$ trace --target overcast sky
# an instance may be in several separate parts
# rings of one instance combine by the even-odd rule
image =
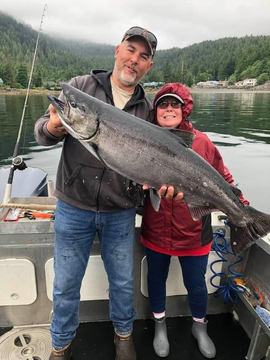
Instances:
[[[154,33],[158,39],[158,49],[168,49],[174,47],[183,47],[204,41],[227,37],[241,37],[247,35],[270,35],[270,0],[153,0],[139,0],[135,1],[121,0],[78,0],[74,1],[54,0],[43,1],[39,0],[2,0],[0,10],[31,26],[35,30],[39,29],[43,8],[46,3],[47,7],[42,27],[43,32],[49,35],[57,34],[66,38],[80,39],[113,45],[118,45],[125,31],[131,26],[138,25],[146,28]]]

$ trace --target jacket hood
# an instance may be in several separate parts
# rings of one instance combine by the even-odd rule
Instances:
[[[165,85],[157,92],[157,93],[155,97],[153,105],[153,109],[155,117],[156,117],[156,105],[160,97],[167,94],[174,94],[178,96],[182,99],[184,103],[182,106],[183,120],[187,120],[191,113],[193,106],[193,99],[188,89],[180,83],[169,83]]]
[[[105,92],[109,95],[112,100],[113,98],[111,87],[110,78],[113,71],[111,70],[91,70],[91,74],[96,80],[98,82],[103,86]],[[132,105],[137,104],[143,102],[145,102],[146,98],[145,93],[142,86],[138,83],[134,91],[131,102]],[[151,108],[151,105],[149,101],[149,105]]]

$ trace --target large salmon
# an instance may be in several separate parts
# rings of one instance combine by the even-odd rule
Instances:
[[[52,96],[47,96],[56,109],[63,125],[70,134],[81,142],[90,152],[107,166],[122,175],[139,184],[146,184],[155,189],[159,189],[163,184],[175,186],[175,193],[184,192],[183,200],[187,204],[194,221],[215,210],[220,210],[228,216],[228,221],[231,228],[231,244],[234,254],[238,254],[247,248],[257,240],[270,232],[270,215],[258,211],[250,206],[245,205],[239,200],[240,190],[228,184],[217,171],[200,156],[187,146],[187,142],[192,142],[193,134],[176,130],[165,129],[142,120],[115,107],[105,103],[65,83],[61,85],[63,91],[59,99]]]

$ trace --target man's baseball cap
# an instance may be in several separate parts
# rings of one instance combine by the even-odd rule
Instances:
[[[152,57],[155,55],[157,44],[157,39],[155,35],[151,32],[146,29],[143,28],[138,26],[133,26],[135,27],[131,27],[130,29],[126,31],[123,37],[122,42],[131,38],[131,37],[138,36],[142,37],[148,43]]]

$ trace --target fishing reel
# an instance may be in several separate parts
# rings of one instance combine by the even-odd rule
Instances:
[[[19,170],[23,170],[27,168],[27,166],[24,161],[22,157],[18,156],[16,156],[16,157],[12,159],[12,165],[14,166],[14,170],[19,169]]]

